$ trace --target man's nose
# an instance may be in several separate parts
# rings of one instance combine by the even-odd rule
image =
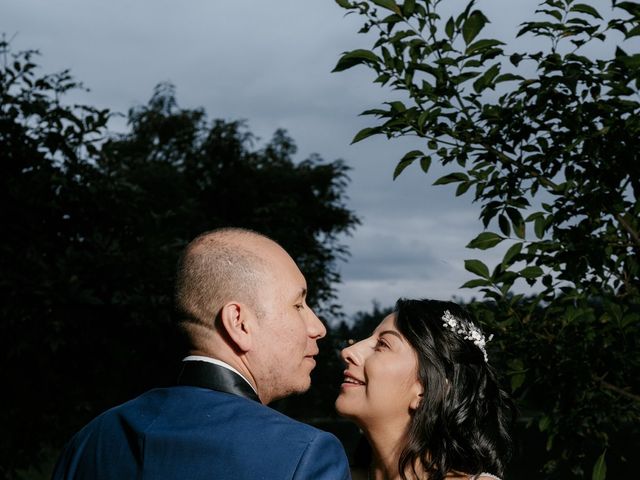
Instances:
[[[309,309],[310,313],[310,317],[307,322],[309,335],[311,337],[317,339],[323,338],[327,332],[326,328],[322,321],[318,318],[313,310]]]

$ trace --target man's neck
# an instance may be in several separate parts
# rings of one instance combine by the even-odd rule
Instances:
[[[199,361],[211,363],[227,369],[233,372],[238,375],[249,384],[256,394],[258,393],[255,384],[250,380],[250,376],[247,375],[233,365],[227,361],[215,357],[210,355],[203,354],[200,352],[190,352],[190,354],[182,360],[185,361]]]

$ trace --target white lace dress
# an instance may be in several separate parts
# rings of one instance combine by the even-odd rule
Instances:
[[[500,478],[492,474],[488,473],[481,473],[481,474],[474,476],[470,477],[470,480],[475,480],[482,477],[487,477],[494,480],[501,480]]]

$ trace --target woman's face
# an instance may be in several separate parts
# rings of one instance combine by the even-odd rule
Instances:
[[[418,379],[418,365],[416,353],[408,342],[395,327],[395,313],[385,318],[369,337],[342,350],[341,356],[347,365],[339,396],[336,401],[336,409],[341,415],[352,419],[361,426],[368,426],[378,423],[391,424],[405,424],[409,422],[412,411],[416,409],[420,401],[423,389]]]

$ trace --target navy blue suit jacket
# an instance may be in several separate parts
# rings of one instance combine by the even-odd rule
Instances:
[[[123,480],[132,479],[205,480],[222,479],[245,480],[263,479],[268,480],[289,479],[346,480],[350,478],[346,456],[340,442],[332,435],[291,419],[258,402],[255,393],[243,379],[227,369],[203,362],[186,362],[180,386],[152,390],[97,417],[73,437],[63,452],[53,474],[53,480]]]

